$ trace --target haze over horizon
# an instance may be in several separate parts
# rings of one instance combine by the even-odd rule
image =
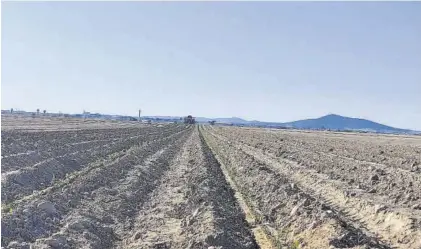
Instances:
[[[206,117],[238,117],[250,120],[284,122],[317,117],[333,113],[345,116],[363,118],[394,127],[421,130],[421,14],[421,2],[201,2],[165,2],[2,2],[2,109],[17,108],[26,110],[45,109],[52,112],[80,113],[85,111],[136,116],[139,108],[143,110],[142,115],[184,116],[189,114]]]

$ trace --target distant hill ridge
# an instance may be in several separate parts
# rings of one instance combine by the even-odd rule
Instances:
[[[410,130],[397,128],[385,125],[368,120],[359,118],[352,118],[339,115],[335,114],[328,114],[330,115],[323,116],[319,118],[302,120],[284,123],[281,123],[287,127],[290,127],[302,129],[322,129],[345,130],[356,130],[382,132],[390,133],[399,132],[397,133],[406,132],[413,132]]]
[[[227,123],[248,125],[259,126],[275,126],[291,128],[302,129],[320,129],[343,130],[348,130],[363,131],[385,133],[404,133],[417,134],[421,132],[419,132],[406,129],[402,129],[389,126],[374,122],[366,119],[356,118],[347,117],[335,114],[329,114],[319,118],[307,119],[290,122],[283,122],[285,123],[275,122],[249,121],[239,118],[234,117],[232,118],[217,118],[213,119],[205,118],[195,118],[200,122],[206,122],[212,120],[221,123]]]
[[[195,120],[200,123],[206,123],[210,121],[216,121],[217,123],[252,126],[275,127],[280,127],[302,129],[326,129],[342,131],[348,130],[355,131],[361,131],[383,133],[408,134],[421,134],[421,132],[407,129],[401,129],[385,125],[365,119],[348,117],[335,114],[330,114],[317,118],[300,120],[289,122],[264,122],[255,120],[249,121],[238,117],[224,118],[195,117]],[[156,119],[179,120],[180,116],[145,116],[141,118],[152,119]]]
[[[342,131],[348,130],[355,131],[361,131],[383,133],[408,134],[421,134],[421,131],[415,131],[407,129],[401,129],[385,125],[365,119],[347,117],[335,114],[330,114],[317,118],[300,120],[289,122],[264,122],[255,120],[251,121],[236,117],[226,118],[217,118],[195,117],[196,121],[200,123],[206,123],[210,121],[215,121],[218,123],[253,126],[266,127],[278,127],[302,129],[326,129]],[[183,117],[177,116],[142,116],[142,119],[149,120],[179,121]],[[95,117],[112,119],[119,118],[129,118],[129,116],[98,114],[98,113],[89,115]],[[2,114],[10,113],[10,110],[2,110]],[[70,114],[70,116],[79,116],[83,114]],[[22,113],[32,114],[30,112],[20,111]],[[136,116],[131,118],[137,118]]]

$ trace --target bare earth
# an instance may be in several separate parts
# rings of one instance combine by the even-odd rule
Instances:
[[[1,167],[2,185],[2,212],[1,243],[4,248],[238,248],[388,248],[421,249],[421,137],[321,132],[311,132],[180,124],[141,124],[134,122],[119,122],[71,119],[6,117],[2,116],[2,163]]]

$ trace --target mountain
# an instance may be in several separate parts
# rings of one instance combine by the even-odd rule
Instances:
[[[307,129],[327,129],[341,131],[357,131],[383,133],[406,134],[421,135],[421,131],[415,131],[407,129],[401,129],[385,125],[364,119],[347,117],[334,114],[330,114],[328,115],[313,119],[307,119],[284,123],[274,122],[264,122],[255,120],[249,121],[238,117],[224,118],[217,118],[195,117],[196,121],[199,123],[207,123],[210,121],[215,121],[221,124],[231,124],[245,126],[263,127],[284,128]],[[81,114],[63,114],[49,113],[48,116],[62,115],[66,116],[82,117],[87,116],[90,118],[110,119],[125,120],[134,120],[138,117],[123,116],[119,115],[112,115],[95,113]],[[176,116],[142,116],[142,119],[147,120],[172,122],[176,121],[179,122],[184,117]],[[31,115],[31,112],[20,111],[16,111],[15,114]],[[2,114],[10,113],[10,110],[1,110]]]
[[[195,120],[199,123],[207,123],[210,121],[215,121],[221,124],[231,124],[245,126],[263,127],[284,128],[307,129],[314,130],[321,129],[325,129],[341,131],[354,131],[369,132],[384,133],[407,134],[416,134],[421,135],[421,131],[415,131],[397,128],[385,125],[364,119],[347,117],[335,114],[330,114],[319,118],[307,119],[284,123],[276,122],[264,122],[255,120],[251,121],[236,117],[226,118],[217,118],[195,117]],[[142,116],[142,119],[149,120],[158,120],[171,122],[178,121],[183,117],[175,116]],[[113,116],[102,114],[90,114],[90,116],[100,116],[103,118],[117,119],[128,118],[121,116]]]
[[[334,114],[330,114],[319,118],[313,119],[307,119],[284,123],[281,124],[282,126],[300,129],[320,129],[343,130],[368,131],[372,132],[391,133],[414,133],[411,130],[401,129],[385,125],[368,120],[364,119],[347,117]]]
[[[302,129],[326,129],[342,131],[347,131],[345,130],[354,131],[370,132],[385,133],[408,134],[421,134],[421,132],[397,128],[385,125],[364,119],[347,117],[334,114],[330,114],[319,118],[301,120],[283,123],[277,122],[264,122],[255,120],[249,121],[237,117],[227,118],[213,118],[197,117],[196,121],[203,123],[214,120],[218,123],[252,126],[265,127],[274,127]]]

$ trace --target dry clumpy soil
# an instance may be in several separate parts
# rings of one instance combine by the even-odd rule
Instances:
[[[351,134],[290,131],[176,124],[160,124],[148,125],[126,122],[103,122],[84,120],[11,118],[2,129],[2,248],[249,248],[394,248],[421,249],[421,199],[420,161],[421,139],[416,137],[376,136]]]
[[[409,160],[419,160],[420,155],[415,153],[421,144],[412,143],[405,144],[405,139],[375,138],[365,137],[357,139],[352,135],[320,134],[279,131],[218,127],[207,126],[204,133],[231,173],[239,188],[257,214],[261,215],[265,229],[274,242],[281,241],[285,247],[295,243],[304,248],[327,248],[331,246],[342,248],[421,248],[421,233],[420,188],[411,186],[420,186],[421,179],[418,172],[406,169],[402,164],[394,165],[387,163],[381,164],[372,159],[375,152],[371,148],[388,146],[389,151],[395,151],[392,157],[404,157],[410,151],[414,151]],[[351,157],[347,155],[352,149],[350,139],[357,151],[365,154]],[[347,147],[347,152],[340,151],[344,143]],[[383,161],[391,162],[395,160],[387,159]],[[315,146],[306,146],[312,142]],[[408,150],[402,150],[406,145]]]
[[[211,247],[220,248],[257,248],[241,210],[234,198],[234,194],[226,182],[217,162],[201,138],[196,128],[185,145],[172,163],[156,190],[152,192],[147,201],[138,212],[134,226],[120,245],[120,248],[207,248]]]

